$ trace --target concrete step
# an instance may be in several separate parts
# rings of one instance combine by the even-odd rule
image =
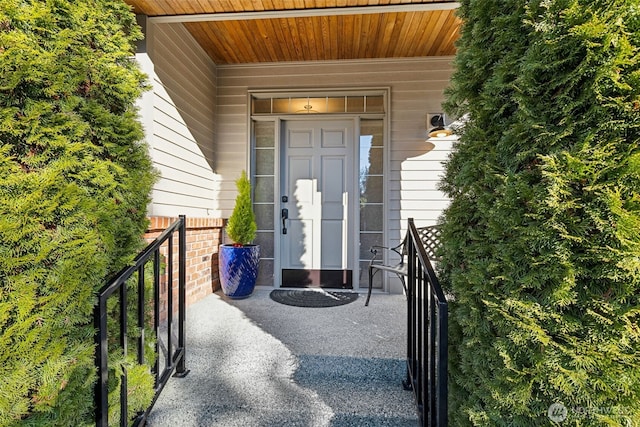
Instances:
[[[357,426],[395,426],[416,425],[417,419],[412,393],[404,390],[402,384],[406,371],[405,360],[349,357],[345,356],[298,356],[299,364],[294,376],[296,384],[317,394],[324,403],[329,406],[335,415],[330,425]]]

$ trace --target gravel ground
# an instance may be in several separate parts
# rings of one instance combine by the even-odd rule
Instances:
[[[153,427],[166,426],[186,426],[260,427],[283,426],[327,427],[368,426],[395,427],[416,426],[418,422],[411,393],[403,390],[401,383],[405,373],[406,323],[406,309],[404,296],[374,294],[369,307],[364,307],[364,296],[344,306],[325,308],[301,308],[279,304],[269,298],[270,289],[258,288],[251,297],[243,300],[230,300],[220,294],[214,294],[190,306],[187,311],[186,365],[190,372],[185,378],[171,378],[151,412],[147,424]]]

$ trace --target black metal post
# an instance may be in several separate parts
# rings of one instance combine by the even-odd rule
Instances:
[[[437,328],[438,334],[438,346],[437,350],[439,363],[437,368],[438,374],[438,382],[437,386],[438,394],[438,405],[437,412],[440,425],[446,426],[448,422],[448,378],[447,374],[448,362],[448,307],[446,302],[438,302],[438,324]]]
[[[182,377],[186,376],[189,372],[186,368],[186,363],[185,359],[186,355],[185,342],[186,303],[186,216],[180,215],[181,226],[179,228],[179,268],[178,285],[179,289],[178,302],[179,311],[178,316],[178,345],[180,353],[180,358],[176,370],[175,376]]]
[[[106,297],[99,296],[97,306],[94,312],[94,322],[96,329],[96,365],[98,369],[98,377],[95,387],[95,421],[97,427],[108,427],[108,356],[107,333]]]
[[[119,294],[120,326],[120,343],[122,350],[124,359],[126,359],[128,352],[127,339],[128,341],[127,332],[127,286],[126,281],[123,281]],[[128,425],[127,415],[128,411],[128,391],[127,370],[125,366],[123,366],[120,388],[120,405],[121,409],[120,422],[120,427],[127,427]]]
[[[139,332],[139,336],[137,342],[137,359],[139,364],[145,363],[145,312],[145,271],[146,263],[138,269],[137,298],[138,305],[137,310],[138,317],[137,320],[137,325]]]
[[[167,270],[167,340],[167,347],[169,356],[166,363],[171,370],[174,366],[173,358],[170,356],[173,352],[173,278],[174,274],[173,263],[174,262],[173,255],[173,234],[171,234],[168,239]]]
[[[160,279],[161,273],[161,261],[160,250],[158,247],[154,252],[154,275],[153,298],[153,309],[154,313],[153,326],[153,331],[155,332],[156,336],[154,347],[156,356],[153,370],[154,374],[154,386],[157,390],[159,383],[159,363],[160,356],[159,339],[160,333],[159,335],[160,301],[160,287],[161,283]]]

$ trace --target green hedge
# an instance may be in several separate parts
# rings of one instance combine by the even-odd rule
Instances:
[[[123,2],[110,0],[65,1],[0,0],[0,426],[15,425],[71,426],[91,424],[93,411],[94,357],[92,314],[96,291],[108,277],[126,265],[143,245],[141,237],[146,227],[146,209],[154,176],[134,105],[144,87],[144,79],[133,59],[133,44],[141,35],[134,16]]]
[[[636,0],[461,1],[460,15],[464,22],[446,107],[454,115],[470,114],[448,163],[441,189],[453,199],[443,218],[443,258],[440,274],[444,285],[454,298],[451,307],[450,383],[450,425],[515,426],[546,426],[556,423],[575,426],[640,426],[640,129],[640,3]]]

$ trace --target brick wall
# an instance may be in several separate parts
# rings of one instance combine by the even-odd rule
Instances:
[[[221,242],[222,235],[223,219],[215,218],[187,218],[186,232],[186,305],[191,304],[219,289],[218,260],[218,248]],[[150,224],[144,238],[150,242],[158,236],[178,218],[167,217],[149,217]],[[177,246],[177,237],[175,243]]]

